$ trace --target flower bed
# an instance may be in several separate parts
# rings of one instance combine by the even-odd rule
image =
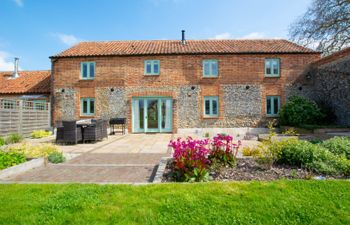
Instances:
[[[219,134],[212,139],[194,140],[190,137],[185,140],[179,139],[170,143],[174,150],[173,159],[169,160],[163,176],[163,182],[182,181],[190,182],[214,180],[218,181],[241,180],[272,180],[284,178],[287,179],[310,179],[316,176],[320,176],[331,179],[338,178],[347,178],[350,174],[350,163],[348,147],[350,143],[350,139],[342,138],[337,138],[331,139],[322,143],[314,144],[307,141],[301,141],[292,138],[280,141],[272,141],[273,132],[269,138],[252,151],[245,148],[244,152],[251,151],[253,156],[237,159],[237,153],[241,143],[234,144],[231,136]]]
[[[169,146],[173,148],[174,151],[173,156],[173,170],[171,175],[175,181],[205,181],[209,180],[209,169],[218,165],[234,165],[236,161],[236,157],[240,143],[234,144],[232,136],[222,134],[218,134],[212,139],[195,140],[189,137],[185,140],[179,139],[170,142]]]
[[[44,144],[32,145],[28,143],[18,143],[20,144],[15,144],[7,146],[4,149],[0,150],[0,170],[2,170],[25,162],[31,159],[42,158],[48,158],[49,161],[53,163],[62,163],[65,159],[62,153],[57,148],[57,147],[51,144]]]

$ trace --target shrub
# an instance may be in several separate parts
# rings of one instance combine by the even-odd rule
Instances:
[[[293,128],[290,128],[286,129],[286,130],[281,133],[288,136],[298,136],[299,135],[297,131]]]
[[[7,143],[5,144],[12,144],[21,142],[23,139],[23,137],[21,135],[14,133],[12,134],[11,134],[7,137],[5,142]]]
[[[229,166],[235,165],[236,161],[236,156],[241,143],[242,142],[238,141],[238,144],[233,144],[233,137],[229,135],[223,134],[217,134],[213,139],[211,142],[211,147],[209,155],[209,159],[214,163],[219,163],[225,165],[231,165]]]
[[[42,130],[36,130],[31,133],[31,137],[35,139],[46,137],[51,135],[51,132],[50,131]]]
[[[242,151],[243,156],[250,156],[257,157],[261,155],[261,154],[258,148],[254,147],[256,148],[244,147]]]
[[[49,154],[48,157],[49,162],[57,164],[57,163],[61,163],[65,161],[65,157],[64,157],[62,152],[53,152]]]
[[[344,156],[348,159],[350,159],[350,138],[344,137],[335,137],[333,138],[332,138],[322,142],[320,145],[326,148],[331,152],[337,155],[346,155]]]
[[[273,120],[274,121],[269,121],[268,125],[269,133],[268,138],[258,145],[255,149],[256,153],[253,157],[257,158],[257,162],[263,165],[267,168],[270,168],[274,163],[279,155],[279,152],[273,152],[277,149],[270,146],[273,144],[272,138],[276,135],[276,134],[274,126],[275,121]]]
[[[319,145],[313,144],[309,142],[305,141],[293,141],[289,142],[285,141],[281,144],[276,143],[275,145],[280,145],[281,150],[279,160],[278,158],[277,163],[285,164],[309,169],[319,173],[327,174],[332,175],[345,175],[349,174],[350,170],[350,161],[344,157],[340,157],[332,153],[325,148]]]
[[[26,161],[26,159],[24,155],[20,153],[10,152],[6,152],[0,151],[0,170],[19,164]]]
[[[288,99],[288,100],[286,104],[282,107],[279,114],[280,118],[279,117],[281,125],[285,125],[298,126],[302,124],[319,124],[322,120],[324,118],[324,114],[322,113],[320,109],[315,102],[299,96],[293,96]]]
[[[244,147],[242,151],[243,156],[252,156],[252,149],[248,147]]]
[[[2,137],[0,137],[0,147],[4,145],[5,145],[5,139]]]
[[[169,146],[173,148],[174,152],[173,154],[174,162],[174,178],[178,181],[191,181],[189,182],[198,181],[207,181],[209,178],[208,168],[209,164],[208,155],[209,151],[208,147],[209,141],[208,139],[202,140],[195,140],[189,137],[185,140],[181,140],[180,138],[175,141],[170,141]]]
[[[57,152],[58,152],[58,148],[55,146],[51,144],[45,144],[33,145],[26,143],[22,143],[24,144],[12,145],[14,146],[9,146],[6,150],[10,152],[15,152],[23,154],[27,157],[25,158],[32,158],[47,157],[50,153]]]

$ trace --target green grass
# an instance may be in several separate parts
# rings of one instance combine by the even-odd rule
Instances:
[[[350,224],[350,181],[287,181],[283,180],[274,182],[207,183],[191,184],[171,184],[136,186],[126,185],[92,185],[70,184],[55,185],[23,184],[0,185],[0,200],[1,204],[0,217],[0,224],[154,224]]]

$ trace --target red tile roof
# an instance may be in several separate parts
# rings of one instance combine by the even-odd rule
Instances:
[[[15,79],[9,79],[14,71],[8,72],[0,72],[0,94],[20,94],[33,93],[31,94],[40,93],[50,93],[50,75],[51,73],[49,69],[44,71],[19,71],[19,77]]]
[[[153,55],[176,54],[229,54],[252,53],[320,53],[285,40],[279,40],[276,39],[272,40],[187,40],[185,46],[178,40],[160,40],[138,41],[114,41],[92,42],[82,42],[52,57],[52,58],[63,57],[92,56],[126,55]]]

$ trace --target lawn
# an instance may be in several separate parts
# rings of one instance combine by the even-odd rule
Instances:
[[[98,185],[76,184],[49,185],[43,184],[8,184],[0,185],[0,201],[1,205],[0,218],[0,224],[154,224],[350,224],[350,181],[303,181],[297,180],[291,181],[281,180],[273,182],[243,182],[221,183],[173,184],[147,185],[142,186],[120,185]]]

